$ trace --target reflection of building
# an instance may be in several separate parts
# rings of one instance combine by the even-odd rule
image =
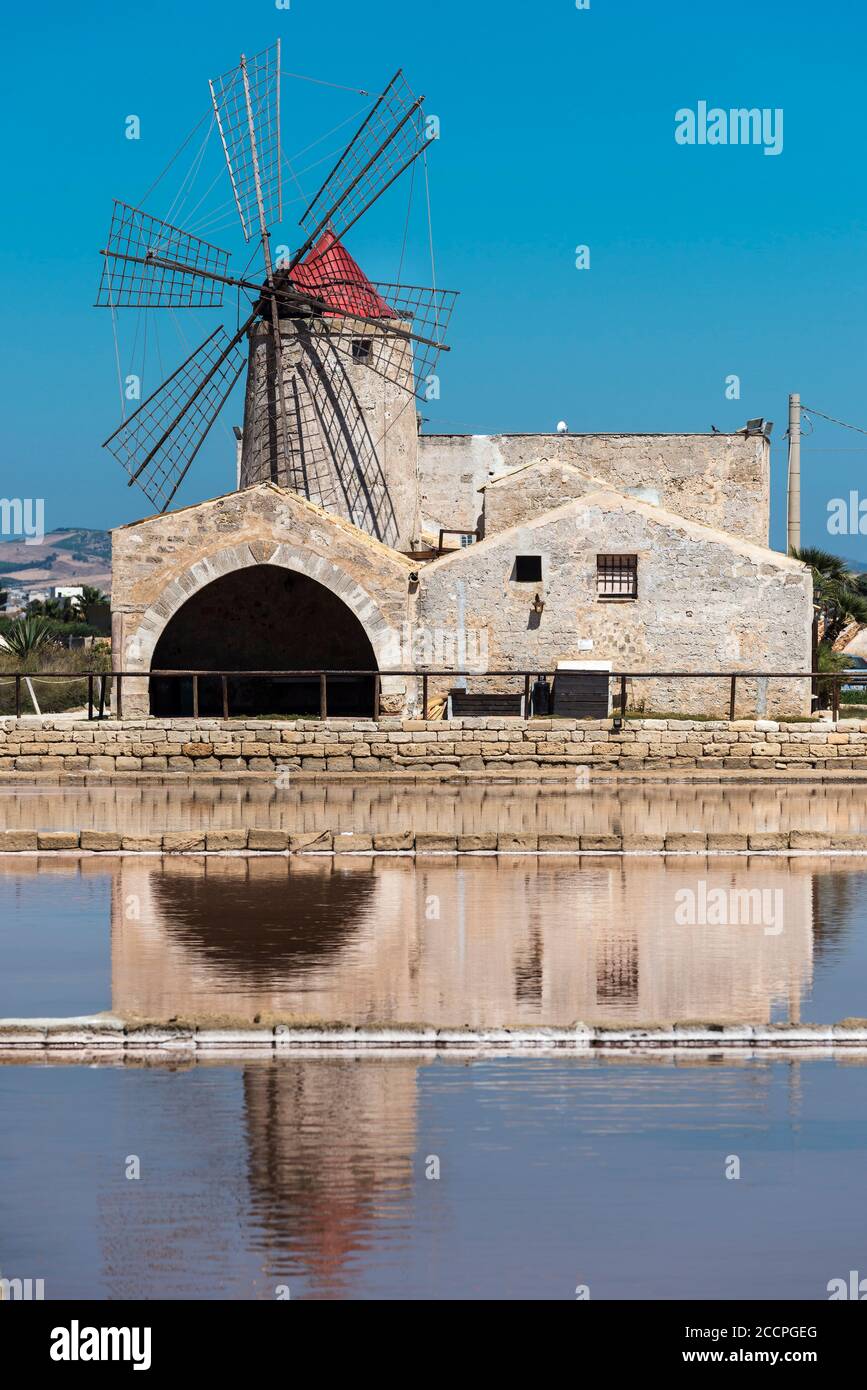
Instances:
[[[286,1018],[371,1025],[395,1022],[482,1026],[617,1021],[645,1023],[685,1020],[763,1022],[796,1005],[812,975],[812,887],[816,861],[780,859],[543,858],[381,859],[347,856],[245,859],[118,860],[113,921],[113,1009],[121,1015],[155,1018]],[[731,895],[759,889],[779,904],[775,930],[755,915],[730,924],[676,919],[676,893],[699,885]]]
[[[857,785],[655,784],[593,782],[592,789],[576,789],[573,784],[403,784],[397,796],[393,784],[361,780],[341,782],[296,782],[276,787],[274,778],[244,785],[200,779],[177,783],[34,786],[24,796],[16,785],[0,786],[0,829],[112,829],[132,835],[189,829],[202,833],[243,827],[272,828],[294,833],[327,829],[391,834],[407,829],[448,833],[669,834],[702,830],[725,833],[752,833],[757,825],[769,833],[808,829],[835,836],[863,832],[863,793]]]
[[[174,1071],[167,1085],[163,1064],[135,1078],[120,1118],[120,1153],[137,1152],[142,1158],[142,1182],[108,1182],[102,1190],[99,1216],[106,1297],[116,1298],[276,1299],[287,1285],[290,1297],[339,1297],[349,1295],[354,1253],[401,1235],[400,1218],[408,1220],[417,1138],[417,1078],[424,1061],[397,1056],[381,1060],[318,1057],[248,1060],[227,1087],[225,1069],[212,1061]]]
[[[863,795],[858,785],[642,784],[592,782],[592,789],[576,790],[573,784],[403,784],[397,797],[392,784],[358,779],[353,782],[295,782],[275,788],[274,778],[244,785],[223,781],[157,782],[141,785],[99,784],[30,787],[24,797],[15,785],[0,786],[0,829],[112,829],[131,835],[180,830],[207,832],[244,827],[271,828],[294,833],[330,828],[367,833],[396,833],[410,826],[417,832],[461,833],[663,834],[695,831],[751,834],[759,824],[768,833],[808,829],[837,836],[863,832]]]

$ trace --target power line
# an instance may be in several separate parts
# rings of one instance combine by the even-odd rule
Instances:
[[[309,82],[319,85],[323,85],[345,91],[353,92],[360,95],[368,96],[371,94],[364,89],[358,89],[329,81],[291,72],[281,69],[279,75]]]
[[[801,410],[809,415],[814,415],[845,428],[849,429],[862,434],[867,435],[867,429],[853,425],[814,409],[802,405]]]

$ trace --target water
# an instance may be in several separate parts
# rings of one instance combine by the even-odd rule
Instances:
[[[0,1063],[0,1277],[44,1280],[47,1299],[573,1299],[580,1285],[595,1299],[827,1299],[829,1281],[867,1270],[860,1199],[867,1156],[867,1064],[852,1054],[841,1060],[686,1054],[495,1056],[401,1053],[288,1055],[239,1062],[157,1059],[83,1065],[70,1053]],[[595,1023],[830,1021],[867,1013],[867,861],[858,858],[640,857],[58,857],[0,858],[0,1016],[81,1014],[110,1009],[128,1018],[497,1025]],[[127,832],[266,826],[284,829],[629,832],[811,828],[847,834],[864,828],[858,787],[764,786],[451,787],[307,784],[282,791],[263,784],[0,789],[0,827],[117,828]]]
[[[46,1279],[46,1298],[272,1299],[287,1288],[291,1298],[573,1299],[577,1284],[589,1285],[591,1298],[825,1299],[828,1281],[866,1267],[861,1197],[867,1152],[867,1067],[851,1061],[636,1061],[618,1057],[451,1060],[397,1056],[380,1059],[322,1057],[225,1065],[94,1067],[29,1065],[0,1067],[0,1275]],[[132,1155],[140,1159],[140,1180],[124,1176]],[[725,1179],[733,1156],[740,1159],[740,1179]]]
[[[55,1016],[111,1010],[124,1017],[157,1020],[342,1022],[366,1027],[390,1023],[488,1026],[695,1022],[764,1023],[790,1020],[829,1023],[867,1014],[867,917],[864,860],[826,857],[419,857],[97,857],[83,858],[0,858],[0,1016]]]
[[[678,833],[695,831],[743,833],[810,829],[835,834],[864,833],[867,827],[863,786],[813,783],[606,783],[595,780],[584,789],[570,784],[439,784],[348,782],[292,783],[283,788],[270,781],[238,783],[212,782],[60,786],[0,785],[0,829],[110,829],[130,834],[182,830],[206,832],[243,827],[271,828],[292,832],[332,830],[390,833],[407,830],[449,833],[512,832],[590,834]]]

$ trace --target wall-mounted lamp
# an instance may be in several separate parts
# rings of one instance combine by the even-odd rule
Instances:
[[[534,597],[532,604],[532,609],[536,614],[541,614],[545,606],[545,602],[541,595],[537,592]]]

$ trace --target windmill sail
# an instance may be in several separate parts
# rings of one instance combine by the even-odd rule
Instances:
[[[292,292],[308,296],[309,330],[312,335],[325,336],[379,375],[423,399],[440,353],[448,350],[445,337],[458,292],[370,280],[331,230],[325,232],[302,262],[287,275],[278,271],[276,287],[279,299],[288,280]]]
[[[391,308],[390,318],[379,330],[361,326],[350,317],[323,320],[323,326],[331,340],[350,352],[354,358],[382,377],[421,399],[426,399],[440,354],[450,350],[445,341],[445,335],[458,292],[370,280],[371,289]]]
[[[303,351],[298,370],[316,415],[321,437],[327,442],[328,455],[344,503],[335,510],[344,511],[354,523],[387,544],[393,544],[397,536],[397,524],[382,465],[345,366],[329,342],[316,339],[303,334]]]
[[[252,235],[262,233],[265,225],[282,220],[282,196],[280,150],[280,41],[252,58],[242,57],[240,65],[210,82],[211,94],[235,200],[245,239],[249,241]]]
[[[244,366],[244,354],[239,344],[248,324],[230,339],[223,328],[216,329],[137,410],[104,443],[128,473],[130,485],[136,482],[155,507],[164,511],[171,502],[223,404]]]
[[[355,135],[300,219],[309,237],[292,261],[297,264],[324,229],[329,228],[339,237],[357,222],[386,189],[412,164],[428,143],[422,105],[423,98],[415,99],[402,73],[398,71],[373,106]]]
[[[206,308],[222,306],[224,284],[228,277],[228,252],[140,209],[115,199],[108,240],[103,252],[104,259],[102,275],[96,302],[98,307],[121,308]]]
[[[281,219],[280,42],[210,82],[211,99],[244,238],[260,237],[265,279],[230,275],[227,251],[119,200],[114,206],[97,303],[108,308],[209,308],[221,305],[227,284],[250,299],[251,313],[234,334],[222,328],[214,331],[114,433],[105,445],[156,508],[168,509],[245,364],[242,339],[250,339],[239,487],[270,481],[290,489],[351,520],[390,545],[414,534],[399,490],[393,493],[376,449],[390,430],[403,441],[393,455],[410,457],[417,425],[407,400],[394,409],[394,392],[374,382],[377,375],[397,390],[426,399],[456,297],[455,291],[370,281],[338,240],[424,151],[428,135],[421,104],[398,71],[373,105],[300,219],[308,239],[287,263],[273,267],[268,224]]]

